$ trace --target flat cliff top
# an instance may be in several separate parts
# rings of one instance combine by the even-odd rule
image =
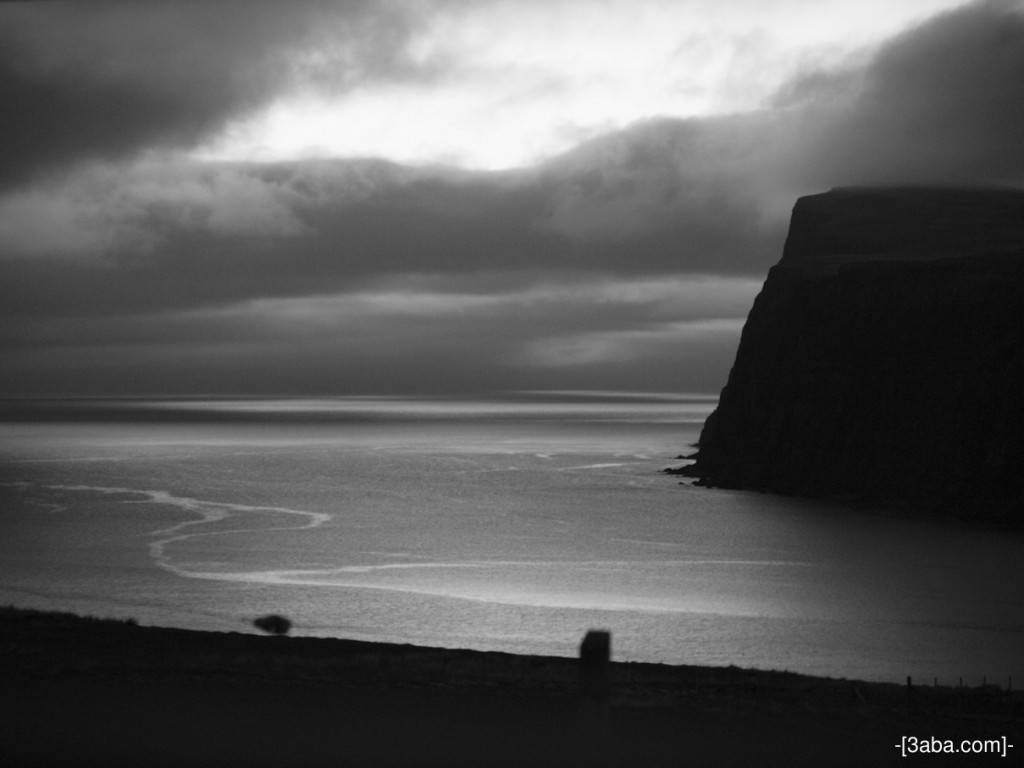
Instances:
[[[996,256],[1019,255],[1024,259],[1024,190],[1008,188],[958,188],[899,187],[863,188],[849,187],[800,198],[794,208],[790,229],[780,264],[787,267],[820,267],[858,261],[899,260],[927,260],[981,255]]]

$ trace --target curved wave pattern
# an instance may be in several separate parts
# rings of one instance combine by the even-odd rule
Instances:
[[[43,487],[55,490],[96,492],[104,494],[142,496],[142,499],[132,499],[129,503],[147,503],[175,507],[197,515],[200,519],[188,520],[152,532],[151,536],[160,537],[148,544],[149,553],[155,565],[182,577],[191,578],[213,578],[234,577],[235,574],[220,574],[194,571],[172,562],[167,550],[171,544],[202,537],[219,536],[250,533],[257,529],[251,527],[211,530],[190,530],[203,526],[208,526],[227,520],[233,516],[246,513],[272,513],[303,516],[308,519],[303,525],[260,527],[259,531],[291,531],[318,528],[332,519],[331,514],[273,506],[261,506],[212,501],[174,495],[167,491],[104,486],[48,484]]]
[[[614,595],[601,588],[613,586],[603,579],[644,573],[715,569],[786,569],[815,567],[813,562],[788,560],[696,557],[648,561],[632,559],[481,559],[354,563],[308,568],[210,568],[208,564],[176,561],[170,550],[173,545],[208,537],[317,529],[335,518],[330,514],[284,507],[228,503],[175,495],[167,491],[108,486],[48,484],[40,487],[56,490],[127,496],[123,503],[148,504],[175,507],[197,517],[152,531],[148,551],[154,565],[181,578],[268,585],[367,589],[437,596],[482,602],[531,606],[704,613],[757,614],[763,611],[725,599],[678,595],[630,594],[616,589]],[[248,515],[267,513],[305,518],[298,525],[221,525]],[[573,581],[586,574],[585,582],[567,586],[566,579]]]
[[[706,559],[661,561],[656,564],[633,560],[500,560],[443,561],[344,565],[324,568],[276,569],[233,572],[179,570],[181,576],[219,581],[319,588],[342,588],[422,595],[485,603],[549,608],[592,609],[665,613],[694,613],[732,615],[766,615],[773,609],[738,597],[718,594],[706,595],[691,592],[680,594],[649,593],[622,588],[617,579],[624,574],[693,569],[703,573],[709,566],[730,569],[788,569],[814,566],[803,562]],[[589,577],[580,583],[581,574]]]

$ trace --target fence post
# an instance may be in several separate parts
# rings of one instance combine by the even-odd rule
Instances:
[[[580,690],[578,740],[578,755],[583,765],[599,765],[608,761],[609,733],[609,709],[608,696],[611,647],[611,633],[605,630],[588,630],[580,646],[579,681]]]
[[[585,636],[580,646],[580,681],[581,693],[585,696],[593,698],[603,698],[607,696],[609,664],[611,652],[611,637],[610,632],[603,630],[589,630]]]
[[[1010,722],[1013,722],[1015,715],[1013,692],[1012,675],[1008,675],[1007,698],[1009,708],[1009,712]]]

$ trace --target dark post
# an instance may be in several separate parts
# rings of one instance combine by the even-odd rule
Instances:
[[[580,691],[578,737],[578,756],[583,764],[590,766],[601,765],[609,760],[609,707],[608,703],[609,671],[611,648],[611,633],[605,630],[589,630],[580,645],[580,660],[579,669]]]
[[[608,679],[608,672],[611,649],[611,637],[610,632],[603,630],[589,630],[585,636],[580,646],[580,681],[581,693],[587,697],[603,698],[607,695]]]

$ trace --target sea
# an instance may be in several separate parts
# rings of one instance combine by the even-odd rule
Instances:
[[[313,399],[186,398],[5,401],[0,404],[0,604],[137,620],[140,624],[254,633],[253,618],[276,612],[293,621],[292,634],[573,657],[587,629],[610,630],[614,660],[776,669],[840,678],[901,682],[908,677],[941,684],[1024,683],[1024,536],[992,527],[896,510],[699,487],[661,470],[684,463],[717,399],[713,396],[599,392],[520,392],[477,398],[339,397]]]

